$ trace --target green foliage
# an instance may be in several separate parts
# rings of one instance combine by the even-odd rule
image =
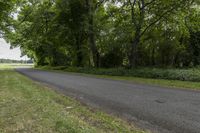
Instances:
[[[14,11],[16,9],[15,4],[17,4],[17,1],[15,0],[0,0],[0,37],[1,37],[5,36],[3,34],[10,28],[10,24],[8,23],[12,22],[12,18],[13,16],[12,11]]]
[[[82,72],[78,74],[85,76],[93,76],[98,78],[102,78],[118,80],[127,81],[135,83],[139,83],[160,86],[168,87],[173,88],[185,89],[200,90],[200,83],[198,82],[189,81],[173,80],[168,79],[150,78],[145,78],[141,76],[140,77],[130,76],[112,76],[115,74],[105,75],[92,73],[88,74],[89,69],[84,68],[84,71],[82,68]],[[64,67],[49,67],[45,66],[38,69],[46,70],[50,70],[58,72],[74,72],[78,72],[79,69],[75,68],[67,68],[63,66]],[[199,71],[199,68],[195,69],[192,69],[197,72]],[[175,69],[170,69],[171,71],[175,71]],[[118,75],[124,75],[123,73],[119,74],[118,72]],[[97,72],[100,69],[96,69]],[[191,69],[187,69],[185,70],[189,70]],[[164,71],[163,68],[162,71]],[[106,70],[108,70],[107,68]],[[160,68],[159,70],[161,70]],[[177,70],[179,70],[178,68]],[[126,71],[125,69],[124,71]],[[74,73],[76,74],[78,73]],[[150,69],[149,70],[150,72]],[[189,71],[188,72],[189,74]]]
[[[136,68],[132,69],[118,68],[114,68],[110,69],[104,68],[106,69],[101,68],[97,69],[98,68],[90,68],[72,67],[67,67],[63,66],[55,67],[43,66],[45,67],[38,67],[42,69],[53,70],[61,70],[69,72],[74,72],[90,74],[102,75],[119,76],[138,77],[146,78],[163,79],[173,80],[190,81],[199,82],[200,80],[200,73],[199,68],[177,69],[171,69],[153,68]]]
[[[41,66],[45,65],[56,66],[93,67],[107,67],[105,68],[120,67],[149,66],[164,66],[179,67],[196,66],[200,64],[199,42],[200,22],[198,17],[200,12],[198,0],[186,0],[135,0],[137,1],[119,0],[110,1],[104,0],[47,0],[27,0],[11,1],[3,4],[9,5],[1,9],[5,12],[0,17],[0,23],[10,25],[1,29],[5,39],[12,44],[13,47],[20,46],[23,53],[27,55],[35,61],[36,65]],[[7,15],[9,21],[3,21]],[[0,7],[4,6],[1,1]]]

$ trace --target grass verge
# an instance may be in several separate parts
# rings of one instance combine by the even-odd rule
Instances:
[[[70,72],[74,72],[83,73],[100,75],[119,76],[136,77],[147,78],[160,79],[177,80],[184,81],[188,81],[199,82],[200,80],[200,69],[198,68],[177,69],[173,68],[168,69],[156,68],[136,68],[132,69],[118,68],[110,68],[106,69],[102,68],[93,68],[75,67],[68,67],[62,66],[54,67],[45,66],[41,67],[38,67],[44,69],[58,70],[62,70]]]
[[[133,77],[129,77],[115,76],[99,75],[96,76],[100,78],[105,78],[117,80],[123,80],[132,82],[137,83],[153,85],[156,85],[166,87],[176,88],[183,89],[200,90],[200,83],[198,82],[185,81],[173,80],[157,79],[143,78]]]
[[[156,85],[165,87],[178,88],[187,89],[196,90],[200,90],[200,82],[187,81],[175,80],[164,79],[150,78],[135,77],[131,76],[112,76],[115,75],[111,73],[111,74],[104,75],[96,69],[97,72],[92,72],[93,70],[89,71],[91,72],[85,71],[83,68],[81,71],[79,70],[76,71],[76,69],[63,69],[52,67],[40,67],[36,69],[48,70],[60,72],[60,71],[63,72],[63,71],[68,72],[73,72],[71,73],[77,72],[83,75],[90,76],[94,76],[100,78],[104,78],[118,80],[123,80],[132,82],[137,83],[147,84],[152,85]],[[197,71],[196,69],[195,71]]]
[[[6,69],[2,67],[0,69],[0,133],[8,133],[12,132],[19,133],[27,132],[30,133],[40,132],[45,133],[82,133],[116,132],[120,132],[143,133],[140,129],[135,128],[132,124],[128,124],[128,123],[122,120],[106,114],[99,111],[92,110],[87,107],[82,105],[78,102],[71,98],[63,96],[49,89],[50,88],[43,87],[35,83],[31,80],[19,74],[11,69]]]

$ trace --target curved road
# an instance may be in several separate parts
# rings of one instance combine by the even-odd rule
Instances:
[[[127,119],[134,122],[143,128],[149,129],[154,132],[158,132],[163,133],[167,132],[172,133],[200,133],[200,91],[193,91],[177,89],[173,89],[162,87],[139,84],[132,83],[124,81],[118,81],[106,79],[96,78],[88,76],[82,76],[77,74],[65,73],[60,73],[37,70],[30,69],[26,68],[21,68],[16,70],[34,80],[54,86],[59,91],[66,95],[69,95],[78,98],[82,102],[91,106],[96,107],[102,109],[106,111]]]

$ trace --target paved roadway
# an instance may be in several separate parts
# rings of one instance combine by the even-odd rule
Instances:
[[[125,81],[118,81],[114,80],[97,78],[90,76],[85,76],[77,74],[67,73],[61,73],[44,71],[27,68],[21,68],[16,70],[32,79],[55,87],[57,90],[66,95],[72,96],[78,99],[82,102],[93,107],[101,109],[107,112],[112,113],[119,116],[127,119],[136,123],[140,127],[152,130],[154,132],[165,133],[200,133],[200,91],[194,91],[177,89],[173,89],[162,87],[127,82]]]

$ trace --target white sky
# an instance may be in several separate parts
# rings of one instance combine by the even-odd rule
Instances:
[[[10,49],[10,45],[7,43],[6,42],[4,39],[0,38],[0,58],[7,59],[19,60],[23,60],[27,59],[27,56],[21,57],[20,58],[21,54],[20,48]]]

